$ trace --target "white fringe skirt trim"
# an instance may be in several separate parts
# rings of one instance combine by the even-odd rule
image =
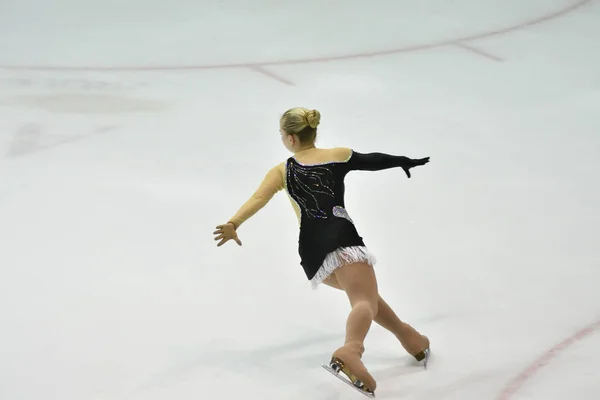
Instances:
[[[374,255],[364,246],[353,246],[340,248],[328,254],[323,263],[313,278],[309,282],[314,290],[337,269],[344,265],[362,262],[369,264],[370,266],[374,266],[376,262]]]

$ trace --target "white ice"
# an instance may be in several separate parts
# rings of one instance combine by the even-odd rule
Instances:
[[[414,170],[410,181],[399,170],[353,173],[347,179],[347,209],[375,256],[381,294],[401,317],[431,338],[433,355],[427,372],[416,365],[388,332],[374,325],[367,339],[364,361],[378,381],[378,399],[542,400],[600,398],[600,301],[600,2],[592,0],[378,0],[243,1],[239,0],[2,0],[0,10],[0,400],[357,399],[363,398],[319,367],[342,342],[349,305],[343,293],[324,287],[312,292],[300,266],[297,251],[297,220],[284,192],[239,229],[242,245],[215,246],[212,230],[228,219],[257,187],[266,170],[290,156],[279,141],[278,118],[289,107],[304,106],[322,111],[319,145],[431,158],[431,163]]]

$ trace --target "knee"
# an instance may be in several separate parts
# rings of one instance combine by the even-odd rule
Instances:
[[[361,299],[355,303],[354,307],[359,307],[369,311],[371,314],[372,312],[372,318],[376,318],[375,317],[378,313],[378,303],[377,301],[373,301],[369,299]]]
[[[373,313],[373,318],[375,318],[375,315],[376,317],[379,311],[378,308],[378,301],[376,300],[374,301],[370,301],[370,303]]]
[[[366,300],[369,304],[369,306],[373,312],[375,317],[378,313],[379,309],[379,296],[376,291],[372,294],[370,294]]]

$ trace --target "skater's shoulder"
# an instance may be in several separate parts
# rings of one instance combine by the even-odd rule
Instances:
[[[284,187],[285,163],[280,163],[268,169],[264,177],[262,184],[264,187],[268,187],[274,189],[275,191],[282,190]]]
[[[287,161],[283,162],[281,162],[271,168],[272,171],[275,171],[283,176],[285,174],[285,170]]]
[[[328,149],[328,150],[333,161],[337,161],[342,162],[348,161],[352,155],[353,151],[352,149],[345,147],[336,147]]]
[[[283,177],[285,174],[285,170],[287,161],[283,162],[281,162],[273,166],[269,169],[267,174],[270,175],[278,176],[279,177]]]

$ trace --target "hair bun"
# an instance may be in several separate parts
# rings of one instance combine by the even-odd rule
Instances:
[[[317,110],[311,110],[306,113],[306,118],[309,126],[314,129],[315,128],[319,125],[321,116],[319,111]]]

